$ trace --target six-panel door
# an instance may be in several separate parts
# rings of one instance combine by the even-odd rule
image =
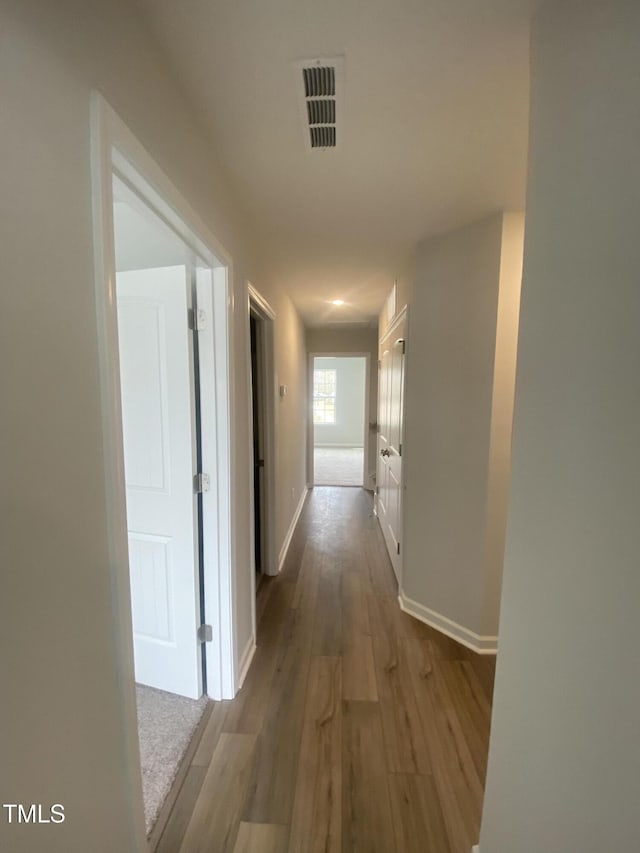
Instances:
[[[193,478],[196,468],[193,360],[188,321],[188,280],[185,266],[117,273],[118,326],[131,594],[136,682],[193,698],[201,695],[201,672],[197,628],[199,621],[199,592],[197,550],[197,520]]]

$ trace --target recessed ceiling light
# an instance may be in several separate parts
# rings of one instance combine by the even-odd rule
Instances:
[[[340,299],[334,299],[336,300],[332,300],[332,304],[338,306],[340,306],[344,304],[344,300]]]

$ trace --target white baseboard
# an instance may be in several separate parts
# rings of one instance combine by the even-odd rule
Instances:
[[[498,646],[498,637],[478,635],[461,625],[409,598],[400,590],[398,598],[401,609],[405,612],[460,643],[479,654],[496,654]]]
[[[480,853],[480,849],[479,845],[474,845],[472,848],[472,849],[471,853]]]
[[[236,693],[241,689],[254,656],[257,647],[256,646],[255,639],[252,635],[249,639],[241,658],[239,666],[239,673],[236,688]]]
[[[292,518],[290,526],[280,551],[278,563],[278,572],[280,572],[284,564],[294,531],[302,511],[309,487],[305,486],[302,493],[297,507]]]

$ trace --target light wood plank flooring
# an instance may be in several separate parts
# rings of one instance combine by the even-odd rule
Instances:
[[[395,581],[369,495],[361,489],[321,487],[310,492],[280,577],[263,581],[258,596],[258,648],[243,688],[234,701],[215,704],[157,848],[159,853],[411,853],[468,853],[478,838],[487,756],[495,659],[477,655],[399,611]]]

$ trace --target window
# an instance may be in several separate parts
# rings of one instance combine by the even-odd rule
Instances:
[[[313,400],[313,420],[314,424],[334,424],[336,421],[335,415],[336,401],[336,369],[314,369]]]

